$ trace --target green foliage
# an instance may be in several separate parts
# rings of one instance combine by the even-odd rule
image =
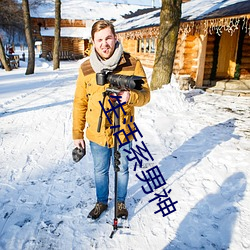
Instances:
[[[235,74],[234,75],[234,79],[239,80],[240,76],[240,64],[238,64],[240,63],[236,64]]]

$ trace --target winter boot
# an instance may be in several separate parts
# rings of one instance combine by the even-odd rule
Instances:
[[[120,218],[127,219],[128,215],[128,211],[127,210],[124,202],[117,202],[117,209],[118,207],[117,212],[117,217]]]
[[[88,218],[90,218],[94,220],[100,217],[101,213],[102,214],[106,209],[107,211],[108,205],[104,204],[100,202],[97,202],[95,206],[90,212],[88,216]]]

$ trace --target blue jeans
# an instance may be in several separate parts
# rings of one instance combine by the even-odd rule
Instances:
[[[101,146],[95,143],[90,141],[90,145],[91,151],[93,157],[94,165],[94,174],[95,178],[96,192],[97,202],[101,202],[105,204],[109,203],[108,202],[109,190],[109,173],[110,165],[111,161],[114,162],[114,148],[110,148]],[[132,141],[122,147],[119,151],[121,155],[118,176],[118,184],[117,182],[118,187],[117,200],[121,202],[124,202],[127,194],[127,190],[129,175],[127,155],[128,154],[122,150],[124,149],[131,150]]]

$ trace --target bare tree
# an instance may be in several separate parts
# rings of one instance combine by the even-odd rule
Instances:
[[[22,32],[23,26],[23,18],[21,4],[16,0],[0,0],[0,28],[4,30],[13,41],[13,36],[11,36],[11,35]]]
[[[60,40],[61,16],[61,0],[55,0],[55,25],[54,40],[53,57],[53,70],[60,68],[60,60],[59,56]]]
[[[159,88],[164,84],[170,83],[174,60],[179,27],[181,14],[181,6],[182,0],[162,0],[162,5],[160,17],[160,27],[156,55],[153,71],[151,84],[150,85],[152,90]]]
[[[16,34],[21,34],[23,29],[22,11],[21,6],[16,0],[0,0],[0,28],[1,30],[2,28],[4,36],[0,36],[0,59],[2,66],[6,69],[4,70],[9,71],[11,70],[10,66],[7,61],[4,47],[4,43],[12,43],[14,42],[14,38]]]
[[[27,0],[22,0],[22,4],[24,21],[25,34],[28,47],[28,63],[25,75],[33,74],[34,73],[35,63],[35,54],[34,43],[32,35],[31,23],[30,18],[29,1]]]
[[[1,36],[0,38],[0,59],[1,63],[6,71],[10,71],[11,69],[6,59],[5,51],[4,50],[4,45],[3,47]]]

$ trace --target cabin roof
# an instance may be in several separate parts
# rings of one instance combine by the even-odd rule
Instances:
[[[223,17],[243,15],[244,14],[250,14],[250,0],[192,0],[182,4],[182,12],[181,21],[183,22],[196,21]],[[138,15],[132,14],[130,19],[128,15],[123,19],[118,20],[114,23],[117,33],[121,32],[154,26],[159,26],[160,22],[160,8],[156,8],[154,9],[150,9],[148,13],[139,14],[143,12],[138,12],[137,11]]]
[[[158,8],[153,11],[140,15],[135,16],[131,18],[121,19],[117,21],[114,23],[116,31],[116,32],[120,32],[125,31],[137,29],[145,27],[156,26],[158,26],[160,22],[160,9]]]
[[[87,27],[61,27],[61,32],[60,36],[63,37],[79,38],[84,39],[89,39],[91,35],[91,28]],[[40,31],[42,36],[45,36],[54,37],[54,33],[55,29],[51,27],[47,28],[41,28],[41,30]]]
[[[182,16],[182,21],[193,21],[206,19],[210,19],[224,17],[239,15],[248,14],[250,13],[250,1],[248,0],[191,0],[191,1],[184,4],[183,3]]]
[[[80,20],[95,20],[103,18],[108,20],[121,18],[121,16],[130,13],[135,12],[139,9],[151,8],[148,6],[129,4],[118,4],[107,2],[98,2],[91,0],[61,0],[61,19]],[[31,17],[38,18],[55,18],[55,5],[54,1],[47,0],[41,5],[36,8],[31,8],[30,13]]]

